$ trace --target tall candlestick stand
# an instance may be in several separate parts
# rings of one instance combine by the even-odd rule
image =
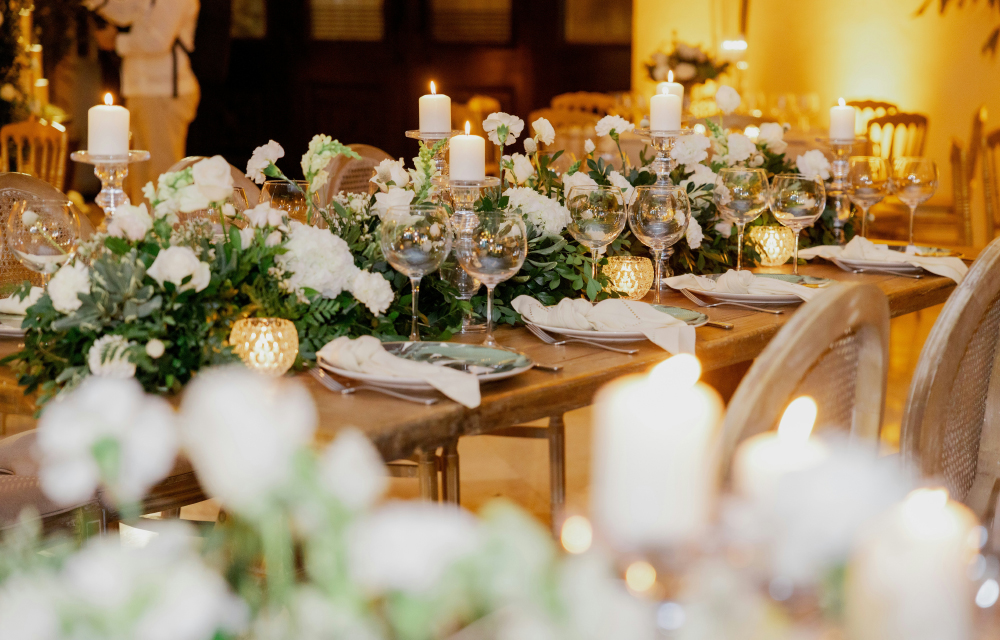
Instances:
[[[123,188],[123,183],[128,174],[128,164],[148,161],[150,157],[149,151],[142,151],[130,150],[127,155],[97,155],[84,151],[78,151],[70,154],[73,161],[95,165],[94,173],[101,180],[102,188],[95,201],[104,211],[106,218],[111,218],[117,208],[124,204],[130,204],[129,199]]]
[[[828,200],[835,210],[834,231],[836,242],[841,245],[845,243],[844,226],[851,216],[851,205],[847,191],[847,183],[846,179],[849,173],[849,159],[853,146],[865,140],[861,137],[842,139],[832,139],[825,137],[815,139],[831,150],[834,156],[831,166],[831,172],[832,180],[826,189]]]
[[[686,128],[678,130],[662,130],[636,129],[636,133],[644,139],[649,141],[656,154],[654,161],[650,165],[658,177],[656,185],[661,186],[669,186],[673,184],[670,175],[677,163],[671,156],[672,149],[677,138],[691,134],[694,130]]]

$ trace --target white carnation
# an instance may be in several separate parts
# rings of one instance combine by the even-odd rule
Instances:
[[[609,135],[613,132],[617,135],[634,130],[635,126],[634,124],[617,115],[609,115],[600,119],[595,126],[595,132],[598,137],[604,137]]]
[[[89,350],[87,358],[90,371],[95,376],[110,378],[125,379],[135,377],[136,365],[129,360],[127,350],[132,344],[121,335],[105,335],[95,341]]]
[[[386,470],[382,458],[366,436],[356,429],[348,428],[338,433],[337,437],[326,449],[320,457],[320,483],[322,487],[348,507],[357,510],[370,508],[382,494],[388,485]]]
[[[563,175],[562,181],[563,181],[564,192],[568,198],[571,189],[574,187],[583,186],[591,186],[596,187],[597,183],[588,175],[582,171],[578,171],[570,175]]]
[[[715,97],[715,101],[724,114],[729,114],[736,110],[741,105],[741,98],[737,91],[731,87],[723,85],[718,90]]]
[[[483,123],[483,127],[489,138],[494,144],[502,146],[513,143],[520,135],[524,127],[524,122],[518,117],[502,112],[497,112],[489,115]],[[499,139],[498,129],[501,126],[506,126],[508,130],[508,134],[503,141]]]
[[[532,127],[535,132],[537,140],[545,144],[553,144],[555,137],[555,132],[554,128],[548,120],[544,118],[539,118],[532,123]]]
[[[746,161],[757,152],[756,145],[745,134],[733,133],[728,135],[727,140],[728,151],[726,155],[727,164],[731,166],[737,163]]]
[[[506,169],[506,178],[510,181],[520,185],[525,183],[534,173],[534,167],[529,157],[525,155],[516,153],[505,158],[511,162],[514,170]]]
[[[335,298],[344,290],[349,288],[357,271],[352,255],[345,241],[327,230],[293,221],[290,225],[289,239],[285,245],[287,252],[276,257],[276,262],[286,273],[285,285],[291,290],[304,297],[305,289],[315,290],[327,298]]]
[[[630,206],[636,189],[631,184],[622,174],[617,171],[612,171],[609,175],[609,180],[612,185],[621,189],[624,197],[624,202]]]
[[[397,160],[387,159],[383,159],[375,169],[375,174],[369,181],[375,183],[383,193],[388,190],[390,181],[394,187],[406,187],[409,181],[409,175],[404,167],[404,163],[402,159]]]
[[[272,207],[270,202],[262,202],[255,207],[244,211],[243,215],[252,227],[258,228],[275,227],[283,227],[285,213],[283,210]]]
[[[280,144],[271,139],[267,144],[256,148],[247,166],[246,177],[258,184],[263,184],[266,179],[264,171],[270,164],[274,163],[286,154]]]
[[[686,239],[689,246],[692,250],[696,250],[701,246],[704,236],[702,228],[696,218],[693,215],[689,217],[688,224],[685,234]]]
[[[796,160],[796,165],[800,173],[806,176],[807,179],[814,180],[818,178],[825,181],[830,178],[830,174],[831,167],[830,163],[822,151],[815,149],[807,152],[799,156]]]
[[[160,251],[152,264],[147,270],[147,274],[155,280],[162,287],[165,282],[170,282],[181,292],[192,289],[196,291],[201,291],[207,287],[211,279],[211,272],[209,264],[200,261],[192,249],[185,246],[172,246]],[[190,278],[189,282],[181,284],[185,278]]]
[[[88,267],[81,263],[68,263],[60,268],[53,276],[46,287],[54,308],[61,313],[68,314],[80,308],[82,304],[79,294],[90,294],[91,286]]]
[[[571,217],[568,210],[555,199],[547,197],[530,188],[524,187],[506,189],[503,195],[508,197],[510,207],[520,210],[530,224],[540,231],[551,234],[560,234],[570,221]]]
[[[760,125],[757,140],[758,144],[761,144],[774,154],[781,154],[786,150],[788,145],[783,139],[784,129],[779,123],[765,123]]]
[[[230,165],[220,154],[194,164],[192,168],[192,176],[195,184],[202,192],[207,200],[212,203],[219,203],[225,201],[233,195],[233,178]]]
[[[390,282],[380,274],[362,270],[358,270],[353,277],[350,284],[350,290],[353,296],[374,314],[379,315],[385,312],[391,304],[394,298],[394,294]]]
[[[596,150],[596,146],[592,139],[589,138],[585,140],[584,147],[586,153],[591,154]]]
[[[108,234],[115,237],[124,237],[131,241],[141,241],[153,226],[153,222],[144,203],[138,206],[124,204],[117,207],[107,227]]]
[[[533,138],[526,138],[524,141],[524,148],[526,153],[531,154],[537,152],[537,144]]]
[[[711,142],[706,136],[698,134],[692,134],[683,136],[677,139],[671,151],[671,157],[689,170],[709,157],[707,151],[711,144]]]
[[[414,192],[406,189],[395,187],[390,187],[386,193],[376,193],[375,198],[376,202],[373,208],[379,218],[384,218],[389,208],[399,206],[405,206],[410,204],[415,196]]]

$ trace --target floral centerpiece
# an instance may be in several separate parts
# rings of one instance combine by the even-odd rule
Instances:
[[[656,82],[662,82],[668,80],[668,73],[672,71],[674,81],[683,84],[688,91],[694,86],[716,78],[727,71],[730,63],[716,60],[700,46],[674,41],[673,49],[668,52],[661,50],[655,51],[644,64],[649,78]]]

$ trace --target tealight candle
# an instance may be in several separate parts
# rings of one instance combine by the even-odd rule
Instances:
[[[654,95],[650,99],[650,131],[677,131],[681,129],[681,114],[682,98],[674,94],[668,93]]]
[[[853,140],[855,136],[856,109],[852,106],[846,106],[843,98],[839,98],[839,105],[830,108],[830,119],[829,138],[832,140]]]
[[[112,96],[109,92],[105,97],[105,104],[95,106],[89,109],[88,116],[88,151],[91,155],[112,156],[127,156],[129,149],[129,135],[130,115],[128,110],[124,107],[113,104]]]
[[[711,462],[713,447],[723,413],[722,401],[714,389],[698,381],[701,363],[692,355],[677,355],[660,364],[647,376],[631,376],[615,381],[600,391],[595,399],[595,417],[592,512],[597,527],[617,549],[647,549],[682,544],[695,538],[708,523],[716,488],[716,475]]]
[[[684,94],[684,87],[681,83],[673,82],[673,70],[668,71],[668,80],[657,85],[656,94],[672,94],[680,97],[683,102]]]
[[[470,135],[470,123],[466,121],[465,130],[465,135],[458,135],[451,138],[449,142],[449,164],[450,176],[451,180],[480,181],[485,179],[485,139],[480,136]]]
[[[451,120],[451,100],[449,96],[436,93],[435,83],[431,80],[430,85],[431,93],[419,98],[419,130],[423,133],[446,133],[452,131]]]
[[[287,319],[273,318],[246,318],[235,321],[229,339],[234,352],[241,357],[247,367],[259,373],[275,376],[282,376],[294,363],[298,352],[299,342],[295,325]]]

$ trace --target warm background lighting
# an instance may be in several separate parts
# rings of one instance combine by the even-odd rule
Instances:
[[[592,543],[593,534],[590,522],[583,516],[576,515],[568,517],[563,525],[561,532],[561,544],[569,553],[578,554],[583,553],[589,549]]]

